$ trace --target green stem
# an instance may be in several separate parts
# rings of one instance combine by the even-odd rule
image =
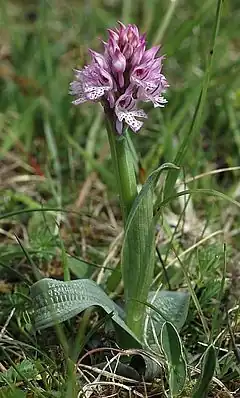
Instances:
[[[127,245],[130,254],[127,256],[122,255],[122,271],[123,275],[126,306],[126,323],[136,336],[141,340],[143,330],[145,311],[144,303],[147,299],[148,290],[142,292],[142,287],[139,291],[139,279],[141,275],[141,259],[139,259],[139,253],[142,254],[141,243],[141,236],[144,235],[148,240],[148,224],[152,214],[147,205],[143,206],[142,213],[142,217],[137,217],[134,222],[131,221],[131,232],[127,231],[127,224],[128,216],[132,208],[134,201],[138,195],[136,178],[135,174],[134,161],[128,140],[125,134],[119,136],[114,129],[114,124],[111,120],[111,114],[107,120],[107,126],[108,136],[111,152],[112,160],[116,178],[120,200],[121,208],[124,221],[125,235],[127,232]],[[133,278],[129,281],[130,273]],[[143,301],[137,303],[137,299]],[[138,253],[136,261],[136,252]],[[152,261],[148,257],[148,261]],[[144,269],[146,263],[144,261]]]
[[[129,300],[126,304],[126,317],[125,321],[128,326],[139,340],[142,340],[144,328],[144,323],[146,315],[146,307],[145,303],[147,302],[147,297],[144,298],[146,299],[141,302],[139,302],[133,298]]]
[[[134,165],[131,152],[128,143],[127,139],[124,135],[122,136],[118,136],[113,127],[111,122],[107,119],[107,128],[108,136],[113,164],[115,171],[120,199],[120,203],[124,222],[124,225],[126,225],[127,218],[130,211],[133,203],[137,195],[137,185],[135,173]]]

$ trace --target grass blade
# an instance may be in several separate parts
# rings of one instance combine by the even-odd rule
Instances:
[[[210,47],[207,65],[203,81],[202,89],[201,90],[196,108],[192,123],[190,127],[190,131],[185,135],[179,149],[174,162],[179,167],[183,166],[187,151],[190,145],[191,140],[199,133],[203,121],[204,111],[204,107],[206,102],[208,89],[211,75],[212,68],[213,56],[216,44],[216,39],[218,34],[221,16],[222,6],[223,0],[218,0],[215,22],[212,39],[210,45]],[[171,170],[168,174],[166,181],[164,193],[165,198],[171,196],[174,186],[179,174],[179,170]]]
[[[209,385],[214,375],[214,373],[216,365],[216,357],[215,348],[211,344],[206,351],[203,358],[202,365],[202,372],[197,386],[194,392],[193,393],[192,398],[206,398]]]

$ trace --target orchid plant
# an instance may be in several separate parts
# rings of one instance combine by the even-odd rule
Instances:
[[[190,139],[200,131],[211,73],[222,9],[223,0],[218,0],[215,21],[209,54],[198,100],[190,128],[186,132],[175,157],[176,166],[170,163],[161,166],[150,174],[139,191],[132,151],[133,146],[129,130],[137,134],[147,118],[144,103],[152,103],[155,108],[164,107],[167,101],[163,96],[169,85],[162,71],[163,56],[159,56],[159,45],[147,50],[145,33],[141,35],[136,25],[125,25],[120,22],[118,28],[108,29],[108,41],[103,43],[103,53],[98,53],[90,49],[91,62],[82,69],[74,69],[75,78],[70,85],[70,94],[74,96],[73,105],[80,105],[87,102],[100,103],[103,107],[114,172],[116,179],[123,221],[124,233],[121,255],[121,274],[123,281],[125,302],[121,309],[105,292],[104,288],[91,279],[70,280],[70,262],[62,244],[64,273],[64,281],[47,278],[41,279],[31,287],[31,295],[35,328],[40,330],[54,325],[65,355],[69,379],[65,396],[76,396],[75,387],[80,383],[77,375],[78,361],[80,354],[94,332],[104,325],[109,332],[109,324],[115,328],[117,342],[131,348],[140,346],[145,349],[136,350],[141,358],[146,355],[144,378],[152,380],[157,376],[163,380],[161,373],[164,364],[167,371],[167,377],[170,397],[177,397],[183,392],[192,372],[188,372],[185,352],[178,332],[182,327],[187,317],[189,302],[189,293],[182,291],[167,291],[158,286],[154,277],[155,263],[155,240],[156,224],[160,223],[161,210],[174,198],[192,191],[182,191],[174,196],[173,189],[179,172],[179,168],[183,166]],[[209,331],[191,281],[183,264],[181,264],[184,278],[203,325],[209,344],[201,360],[202,370],[198,382],[195,386],[192,397],[200,398],[206,395],[216,367],[216,353],[214,336],[219,314],[221,298],[219,293],[219,307],[213,320],[212,331]],[[58,325],[91,307],[100,307],[108,314],[92,325],[89,334],[86,325],[89,325],[89,310],[83,313],[74,342],[65,338],[64,330]],[[163,170],[169,170],[163,190],[155,189]],[[163,23],[162,34],[165,30],[176,2],[172,1]],[[200,191],[222,198],[228,199],[225,194],[205,189]],[[116,371],[115,364],[106,357],[107,365],[112,364]],[[127,350],[127,355],[135,355],[135,350]],[[159,365],[156,375],[154,366],[157,360]],[[60,209],[41,209],[41,211],[56,211]],[[70,321],[67,326],[72,334]],[[134,364],[128,359],[128,365]],[[221,284],[223,290],[224,278]],[[239,205],[235,200],[231,202]]]
[[[115,168],[122,211],[126,229],[129,213],[138,194],[134,166],[128,146],[126,131],[128,127],[135,133],[139,131],[143,125],[142,119],[147,119],[147,114],[140,107],[142,102],[152,102],[155,107],[163,107],[167,101],[162,95],[168,86],[167,80],[162,73],[162,65],[163,57],[157,56],[160,46],[156,46],[147,50],[145,34],[141,35],[136,25],[125,25],[119,21],[119,28],[108,30],[109,37],[107,42],[103,42],[104,50],[103,54],[90,50],[91,63],[82,70],[75,70],[75,79],[70,85],[70,93],[76,97],[72,104],[78,105],[88,101],[98,101],[102,104],[105,113],[111,153]],[[126,311],[126,322],[131,329],[140,339],[143,328],[144,311],[141,304],[135,300],[146,302],[153,274],[154,262],[154,241],[153,226],[151,220],[153,216],[153,203],[152,198],[144,203],[142,210],[142,215],[146,212],[145,216],[140,218],[134,228],[134,236],[130,233],[127,239],[132,247],[128,249],[128,256],[123,249],[122,264],[122,271],[125,289]],[[141,252],[140,259],[136,261],[139,252]],[[143,257],[147,263],[142,264]],[[134,273],[130,270],[135,266]],[[147,272],[143,272],[144,267]],[[144,281],[140,276],[144,276]]]
[[[160,45],[146,50],[146,39],[145,34],[140,34],[136,25],[125,25],[120,22],[118,28],[108,30],[108,41],[103,43],[103,53],[98,53],[90,49],[91,63],[82,69],[75,69],[75,79],[70,85],[70,94],[74,96],[73,105],[80,105],[86,102],[100,102],[104,110],[106,125],[118,190],[124,225],[124,237],[121,258],[121,266],[124,285],[125,305],[125,315],[123,320],[115,305],[110,299],[93,281],[87,280],[64,282],[49,280],[41,280],[32,287],[32,296],[36,306],[36,323],[39,328],[53,325],[55,321],[63,321],[80,312],[92,305],[102,306],[107,312],[113,311],[113,320],[126,330],[142,343],[146,337],[145,328],[149,308],[146,303],[150,301],[164,313],[166,318],[159,315],[154,324],[159,333],[165,320],[180,316],[181,320],[176,320],[175,326],[181,327],[186,317],[188,305],[188,295],[184,293],[170,292],[161,295],[162,292],[150,292],[153,277],[155,262],[155,234],[157,218],[154,212],[154,190],[160,174],[164,170],[177,167],[171,164],[167,164],[160,167],[150,175],[140,191],[138,189],[132,153],[130,149],[128,130],[137,133],[142,127],[147,115],[142,107],[144,103],[152,103],[155,108],[163,107],[167,102],[163,95],[169,85],[162,71],[163,56],[158,56]],[[180,302],[181,314],[173,314],[176,301]],[[50,303],[45,300],[47,293]],[[171,308],[171,315],[166,309]]]

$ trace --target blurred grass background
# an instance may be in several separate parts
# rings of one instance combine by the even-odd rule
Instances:
[[[119,18],[125,22],[137,23],[142,31],[146,31],[149,44],[162,43],[162,53],[167,55],[163,69],[171,85],[167,94],[169,103],[163,111],[150,110],[148,122],[139,137],[134,137],[137,150],[148,172],[161,162],[173,160],[182,138],[189,128],[198,98],[203,75],[210,49],[209,47],[216,10],[216,1],[208,0],[200,3],[196,1],[113,1],[90,1],[76,1],[2,2],[1,11],[1,66],[0,70],[1,84],[1,150],[0,154],[2,161],[11,150],[23,159],[30,154],[39,167],[37,174],[50,174],[62,189],[67,190],[67,196],[63,195],[62,200],[71,201],[75,195],[79,182],[84,179],[91,169],[100,167],[96,160],[106,140],[101,114],[97,107],[89,104],[73,109],[68,92],[68,85],[73,77],[72,68],[84,66],[88,59],[88,48],[101,49],[99,38],[106,38],[105,28],[114,26]],[[236,1],[226,1],[223,5],[223,15],[214,60],[213,75],[211,80],[203,127],[190,146],[184,169],[187,174],[194,175],[207,170],[222,167],[237,166],[240,152],[239,113],[239,45],[238,23],[240,11]],[[220,179],[227,179],[226,184],[231,183],[232,176],[229,172],[227,177],[221,175]],[[66,188],[61,182],[65,177],[70,183]],[[110,177],[106,170],[104,183]]]

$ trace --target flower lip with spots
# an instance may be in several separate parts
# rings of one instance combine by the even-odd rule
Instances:
[[[103,55],[92,50],[88,50],[92,58],[90,64],[86,66],[81,70],[74,70],[75,74],[75,79],[70,85],[70,94],[76,97],[72,104],[78,105],[88,101],[96,102],[97,101],[101,102],[115,120],[115,126],[117,134],[122,134],[126,123],[135,133],[139,131],[143,124],[142,118],[146,120],[147,116],[143,109],[139,108],[139,103],[144,102],[152,102],[155,107],[163,107],[167,101],[162,95],[169,86],[165,77],[161,72],[163,56],[157,58],[157,53],[160,47],[156,46],[146,50],[146,45],[145,34],[141,35],[138,30],[137,26],[130,24],[126,26],[120,22],[118,28],[108,30],[109,37],[107,42],[103,42],[104,46],[104,50]]]

